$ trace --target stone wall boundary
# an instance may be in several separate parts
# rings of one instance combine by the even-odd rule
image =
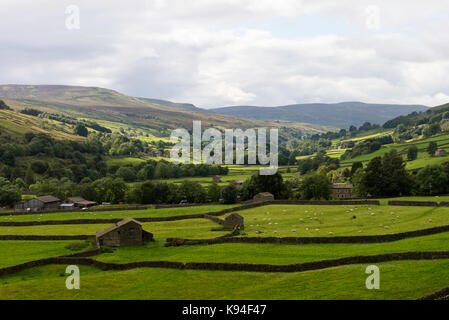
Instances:
[[[325,244],[378,243],[385,243],[398,241],[413,238],[449,232],[449,225],[444,226],[393,234],[358,236],[346,236],[324,237],[253,237],[246,237],[226,236],[209,239],[197,240],[199,239],[182,239],[185,243],[194,244],[204,244],[211,245],[215,244],[234,243],[263,244],[284,244],[293,245],[316,244]],[[174,239],[175,238],[168,238],[167,242]]]

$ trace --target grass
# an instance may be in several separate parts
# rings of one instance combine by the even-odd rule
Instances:
[[[245,231],[246,236],[282,237],[301,236],[305,237],[314,236],[340,236],[388,234],[422,229],[449,224],[449,208],[441,207],[354,206],[313,206],[291,205],[271,205],[238,212],[245,217]],[[144,223],[144,228],[154,233],[156,238],[161,239],[168,237],[194,237],[207,238],[216,236],[221,234],[210,230],[217,224],[205,219],[191,219],[172,222],[164,222]],[[45,226],[15,227],[0,227],[0,234],[66,235],[93,234],[97,231],[110,226],[106,224],[100,225],[67,225]],[[132,211],[120,213],[108,212],[105,217],[135,217]],[[16,217],[3,217],[5,222],[14,219],[25,221],[27,216],[18,216]],[[201,207],[195,208],[181,208],[196,213],[208,211]],[[65,214],[53,214],[62,220]],[[47,215],[42,215],[41,219],[50,219]],[[92,218],[93,213],[82,213]],[[146,215],[138,211],[134,211],[142,216]],[[165,216],[159,212],[156,216]],[[165,212],[166,216],[173,214]]]
[[[162,241],[152,242],[140,247],[125,247],[115,248],[113,253],[104,253],[94,258],[97,260],[114,263],[126,263],[142,261],[154,261],[203,262],[222,262],[284,265],[340,258],[361,255],[372,255],[401,252],[418,251],[440,251],[445,250],[449,239],[449,233],[444,233],[428,236],[408,239],[387,243],[359,244],[317,244],[295,245],[260,244],[246,244],[240,243],[228,244],[184,246],[178,247],[164,247]]]
[[[306,237],[313,236],[336,236],[367,235],[388,234],[422,229],[449,224],[449,208],[376,206],[304,206],[282,205],[272,205],[259,208],[255,208],[240,212],[245,217],[245,233],[249,236],[262,236],[267,237],[272,236],[281,237],[302,236]]]
[[[239,205],[204,205],[206,206],[172,208],[156,209],[152,208],[144,210],[126,210],[126,209],[114,211],[90,212],[69,212],[45,214],[21,215],[13,215],[0,217],[0,222],[12,222],[35,221],[62,220],[83,219],[120,219],[130,217],[134,218],[153,217],[163,217],[206,213],[211,212],[215,212],[234,207]]]
[[[246,299],[414,299],[438,290],[449,285],[449,260],[409,261],[381,263],[381,290],[368,291],[365,286],[367,265],[353,265],[300,273],[265,273],[148,269],[138,269],[126,271],[103,271],[81,265],[81,290],[70,291],[65,288],[65,266],[47,266],[35,268],[0,278],[0,299]],[[227,231],[215,231],[220,226],[206,219],[193,219],[169,222],[143,223],[144,229],[154,233],[156,241],[142,246],[113,248],[112,252],[101,254],[93,258],[104,262],[123,263],[154,260],[189,262],[217,262],[287,264],[298,263],[360,255],[369,255],[413,251],[445,251],[449,240],[449,232],[388,243],[362,244],[318,244],[296,245],[258,244],[229,244],[170,247],[164,247],[165,237],[208,238],[224,235]],[[383,234],[414,230],[449,224],[449,208],[371,206],[321,206],[271,205],[238,212],[245,217],[244,236],[325,236]],[[82,241],[29,242],[25,241],[0,241],[0,255],[5,258],[0,263],[11,265],[45,257],[72,253],[67,248],[81,249]],[[68,225],[17,227],[0,227],[0,234],[70,235],[91,234],[111,224],[97,225]],[[132,211],[99,212],[94,214],[109,216],[132,216],[137,213],[146,216],[166,216],[176,214],[207,212],[224,206],[212,206]],[[47,219],[49,215],[60,219],[72,218],[73,213],[56,213],[39,217]],[[1,217],[9,219],[29,219],[36,216]],[[92,218],[94,213],[74,213]]]
[[[44,258],[57,256],[74,253],[74,252],[87,250],[85,245],[85,241],[0,241],[0,268],[2,268]]]
[[[144,229],[153,233],[154,233],[155,237],[162,240],[168,237],[203,238],[207,238],[216,237],[227,233],[230,231],[212,231],[212,229],[217,228],[217,224],[207,219],[191,219],[187,220],[168,222],[143,223]],[[86,225],[67,225],[45,226],[10,227],[0,227],[0,234],[3,235],[95,235],[96,232],[111,226],[113,224],[88,224]]]
[[[350,167],[355,162],[367,162],[376,157],[382,157],[388,152],[394,149],[400,152],[407,152],[408,148],[413,145],[417,146],[419,150],[417,159],[413,161],[407,161],[406,168],[407,170],[419,169],[429,165],[440,164],[449,161],[449,156],[443,157],[431,157],[427,152],[427,147],[431,141],[437,141],[438,146],[448,151],[449,135],[440,135],[425,139],[416,140],[412,140],[405,143],[400,143],[385,145],[380,149],[372,153],[359,156],[349,160],[341,161],[341,167]],[[331,150],[327,152],[330,157],[335,155],[335,150]],[[406,159],[406,155],[404,155],[404,159]]]
[[[88,267],[80,266],[80,290],[67,290],[65,286],[66,277],[64,275],[66,266],[46,266],[20,272],[0,279],[0,299],[66,299],[71,300],[126,299],[146,299],[189,300],[196,299],[227,300],[234,299],[251,300],[262,299],[266,300],[323,299],[415,299],[434,292],[449,284],[449,260],[439,260],[437,261],[409,261],[382,263],[378,265],[380,269],[380,290],[367,290],[365,284],[367,276],[365,272],[367,265],[351,265],[323,270],[298,273],[261,273],[152,269],[138,269],[126,271],[102,271]]]
[[[444,202],[449,202],[449,195],[444,195],[442,196],[415,196],[399,197],[383,199],[378,199],[381,203],[381,205],[387,205],[388,201],[398,200],[401,201],[424,201],[439,202],[437,203]]]

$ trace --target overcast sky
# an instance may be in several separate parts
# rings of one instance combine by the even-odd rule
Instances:
[[[271,106],[299,103],[357,101],[377,103],[421,104],[433,106],[449,102],[449,6],[447,0],[430,0],[424,1],[402,0],[391,1],[339,0],[138,0],[128,1],[2,0],[0,8],[0,84],[59,84],[107,87],[129,95],[192,103],[207,108],[231,105],[258,105]],[[79,29],[77,23],[77,7],[79,11]]]

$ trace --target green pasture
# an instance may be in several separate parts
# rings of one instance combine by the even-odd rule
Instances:
[[[125,210],[127,209],[111,211],[85,212],[63,212],[44,214],[16,215],[11,214],[11,215],[0,217],[0,222],[11,222],[34,221],[63,220],[86,219],[120,219],[130,217],[134,218],[153,217],[163,217],[184,215],[197,214],[202,214],[211,212],[215,212],[234,207],[239,205],[236,204],[232,205],[209,205],[189,207],[163,208],[159,209],[151,208],[144,210]]]
[[[324,300],[347,299],[369,299],[373,300],[398,299],[415,299],[441,289],[449,283],[449,260],[438,260],[436,261],[406,261],[382,263],[378,264],[381,273],[380,290],[367,290],[365,283],[367,276],[365,272],[368,265],[351,265],[322,270],[299,273],[267,273],[153,269],[137,269],[126,271],[103,271],[89,267],[80,266],[80,290],[67,290],[65,284],[66,279],[65,270],[66,266],[47,266],[35,268],[0,278],[0,299],[65,299],[69,300],[130,299],[142,300],[147,299],[187,300],[196,299],[227,300],[231,299],[254,300],[273,300],[320,299]]]
[[[46,258],[70,254],[89,249],[91,245],[83,241],[0,241],[0,268],[16,265],[35,260]],[[69,249],[65,247],[68,246],[79,246],[79,248]]]

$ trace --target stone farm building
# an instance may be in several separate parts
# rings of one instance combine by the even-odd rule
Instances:
[[[73,207],[78,208],[88,208],[96,205],[98,203],[91,201],[85,200],[84,198],[80,197],[69,197],[71,198],[67,198],[64,202],[64,204],[73,204]]]
[[[260,193],[255,196],[254,196],[253,200],[254,202],[258,202],[273,201],[274,199],[274,195],[268,192],[262,192],[264,193]]]
[[[438,157],[443,157],[447,156],[447,152],[443,149],[439,148],[441,149],[439,149],[435,152],[435,156]]]
[[[153,234],[144,230],[141,223],[131,218],[127,218],[106,229],[98,231],[96,234],[96,241],[99,246],[122,246],[143,245],[145,241],[153,241]]]
[[[230,215],[224,220],[224,226],[227,228],[233,228],[237,227],[241,230],[245,229],[244,228],[244,218],[240,215],[236,213],[234,213]]]
[[[349,199],[353,198],[353,192],[352,194],[353,186],[352,184],[333,184],[332,189],[332,193],[334,198],[339,199]]]
[[[34,211],[54,211],[58,210],[61,200],[55,197],[51,196],[42,196],[38,197],[25,201],[26,202],[21,202],[15,205],[15,212]]]

